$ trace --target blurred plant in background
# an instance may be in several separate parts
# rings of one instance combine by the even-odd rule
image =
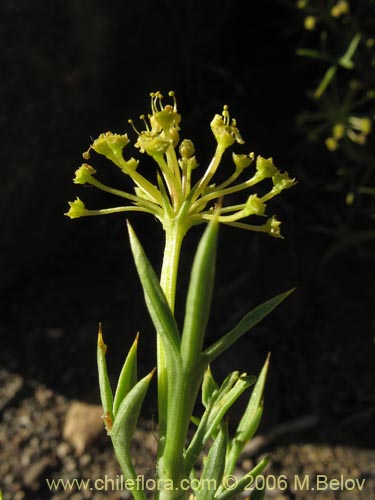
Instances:
[[[298,0],[293,6],[299,17],[303,34],[299,43],[309,48],[299,47],[296,52],[300,57],[311,60],[314,80],[310,83],[316,87],[309,89],[310,109],[300,113],[297,119],[297,126],[307,139],[322,149],[321,158],[325,165],[332,164],[336,175],[330,176],[330,171],[322,180],[326,189],[339,195],[342,201],[339,211],[332,214],[333,226],[317,227],[319,231],[329,234],[335,238],[335,243],[328,254],[332,255],[346,247],[359,244],[375,237],[375,162],[373,133],[375,112],[375,0],[336,0],[332,1],[310,0]],[[327,214],[323,215],[327,222]]]

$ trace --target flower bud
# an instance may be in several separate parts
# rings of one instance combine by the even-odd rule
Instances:
[[[241,172],[246,168],[251,165],[254,159],[254,153],[250,153],[249,155],[239,154],[233,153],[232,156],[234,164],[235,164],[236,170]]]
[[[272,177],[273,185],[274,183],[273,192],[277,192],[277,194],[286,189],[288,189],[295,185],[296,183],[295,179],[291,179],[288,174],[287,172],[281,173],[282,172],[278,172]]]
[[[68,202],[70,207],[70,208],[68,212],[63,215],[65,215],[72,219],[81,217],[82,216],[86,215],[87,210],[83,202],[77,197],[73,202]]]
[[[337,150],[339,146],[338,141],[333,137],[329,137],[325,139],[325,144],[328,150],[332,152]]]
[[[307,16],[304,21],[304,26],[307,31],[313,31],[315,28],[317,20],[315,16],[310,16]]]
[[[339,0],[331,9],[331,15],[336,18],[340,17],[342,15],[349,13],[349,5],[347,1],[348,0]]]
[[[88,160],[90,149],[92,149],[99,154],[103,155],[107,158],[111,160],[115,157],[122,156],[122,152],[125,146],[130,142],[127,134],[122,135],[118,134],[114,134],[111,132],[107,132],[99,135],[99,136],[92,144],[87,152],[83,154],[84,158]]]
[[[265,226],[266,228],[267,233],[272,236],[278,238],[282,238],[281,231],[280,233],[280,228],[281,222],[277,220],[275,216],[272,216],[272,217],[268,219]]]
[[[264,178],[269,178],[275,175],[278,171],[273,162],[273,158],[272,157],[267,159],[259,155],[256,160],[256,169],[259,174]]]
[[[336,123],[333,127],[332,131],[333,133],[333,138],[337,140],[338,140],[342,139],[345,133],[345,125],[342,123]]]
[[[192,157],[194,155],[195,151],[194,145],[192,141],[188,139],[184,139],[181,143],[179,147],[179,152],[181,156],[182,159],[188,159]]]
[[[257,215],[261,216],[264,215],[266,206],[262,200],[255,194],[251,195],[250,195],[246,203],[245,208],[245,212],[249,215]]]
[[[96,170],[88,164],[84,163],[75,172],[75,176],[73,180],[74,183],[79,184],[85,184],[90,181],[91,176],[95,174]]]

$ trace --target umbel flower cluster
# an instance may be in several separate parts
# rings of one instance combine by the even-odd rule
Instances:
[[[280,223],[275,216],[267,214],[267,202],[282,191],[294,185],[296,180],[290,178],[288,174],[277,169],[272,158],[256,157],[254,153],[246,154],[232,153],[232,170],[227,179],[216,184],[214,177],[222,161],[225,151],[236,143],[244,144],[235,119],[230,117],[228,106],[224,106],[222,113],[215,115],[210,125],[217,144],[210,164],[205,167],[199,165],[195,155],[194,143],[188,139],[180,140],[180,128],[181,116],[178,112],[174,92],[169,92],[170,103],[163,105],[163,95],[159,92],[150,93],[151,99],[151,115],[140,117],[146,129],[138,131],[131,120],[129,121],[137,135],[135,146],[141,153],[149,155],[157,163],[157,171],[151,180],[140,172],[138,159],[124,157],[124,150],[131,142],[127,134],[120,135],[108,132],[99,135],[83,155],[84,159],[88,162],[92,151],[104,156],[115,164],[127,176],[131,178],[135,185],[133,193],[113,188],[100,182],[95,176],[97,171],[88,163],[84,163],[76,170],[74,180],[75,184],[89,184],[126,200],[126,204],[117,207],[93,210],[86,208],[85,204],[77,197],[75,201],[69,202],[70,208],[66,215],[71,218],[131,211],[146,212],[152,214],[166,227],[170,221],[177,218],[186,231],[192,226],[212,219],[213,211],[219,200],[223,200],[219,218],[219,222],[255,231],[267,233],[275,237],[281,237]],[[226,197],[253,187],[268,178],[270,190],[261,196],[255,193],[248,194],[243,203],[225,207]],[[240,222],[244,219],[256,217],[263,221],[259,224],[252,221]]]

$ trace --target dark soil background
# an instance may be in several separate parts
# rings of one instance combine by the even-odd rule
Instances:
[[[293,296],[227,354],[213,369],[219,378],[236,369],[257,373],[270,350],[272,359],[265,404],[263,435],[283,424],[308,417],[309,428],[296,433],[292,423],[287,434],[274,439],[281,470],[289,470],[283,457],[295,457],[296,445],[349,449],[358,460],[345,474],[374,476],[374,463],[358,458],[374,448],[373,416],[374,396],[374,241],[369,240],[357,245],[337,245],[338,251],[326,258],[339,239],[331,228],[332,215],[345,213],[344,194],[324,190],[336,175],[325,152],[304,142],[295,125],[297,114],[308,107],[307,92],[315,82],[312,69],[294,55],[301,38],[294,11],[277,2],[214,1],[198,2],[94,0],[41,2],[2,0],[0,10],[1,237],[0,242],[0,357],[4,386],[10,389],[16,376],[16,390],[4,391],[0,424],[3,444],[17,438],[17,411],[26,412],[41,403],[43,417],[58,412],[54,426],[61,425],[66,407],[72,399],[92,404],[99,404],[95,359],[97,324],[103,322],[111,375],[115,378],[136,332],[140,331],[140,373],[144,373],[154,365],[154,335],[131,257],[123,216],[70,220],[63,216],[68,202],[78,196],[93,207],[107,207],[112,200],[92,190],[73,185],[72,177],[93,137],[106,130],[132,135],[127,119],[149,111],[149,91],[175,89],[182,118],[182,136],[193,139],[201,165],[208,161],[215,145],[208,122],[227,103],[251,152],[274,157],[275,163],[300,181],[298,185],[273,202],[272,207],[283,223],[284,241],[225,227],[221,231],[215,295],[208,339],[212,339],[227,331],[248,309],[282,291],[298,285]],[[45,494],[40,476],[40,489],[25,479],[22,455],[34,434],[39,435],[39,461],[43,455],[39,420],[31,418],[31,429],[22,445],[4,446],[0,461],[9,464],[0,480],[6,499],[87,498],[76,493]],[[153,264],[159,270],[163,241],[162,229],[147,215],[129,216]],[[187,238],[182,257],[178,312],[181,316],[190,261],[202,229],[198,226]],[[114,183],[123,181],[111,166],[96,157],[95,167]],[[146,422],[155,414],[155,396],[149,397],[143,414]],[[306,496],[285,496],[280,498],[317,498],[312,491]],[[373,221],[363,219],[363,226],[373,230]],[[97,446],[108,454],[107,441]],[[53,439],[58,443],[62,433],[57,429]],[[334,492],[323,498],[345,498]],[[369,488],[362,498],[375,498]],[[325,234],[316,231],[317,226],[328,228]],[[318,455],[312,466],[323,465]],[[91,458],[100,452],[91,447]]]

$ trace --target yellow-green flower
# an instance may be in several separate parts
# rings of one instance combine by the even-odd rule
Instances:
[[[93,175],[95,175],[96,171],[94,168],[89,165],[85,163],[84,164],[83,164],[76,170],[75,175],[73,182],[77,184],[84,184],[89,183]]]
[[[85,215],[87,215],[87,210],[83,202],[77,197],[75,198],[77,199],[71,202],[68,202],[70,208],[68,212],[63,215],[65,215],[72,219],[81,217]]]
[[[168,93],[173,103],[164,104],[161,92],[150,93],[151,99],[151,115],[140,115],[145,129],[139,130],[130,122],[137,136],[134,144],[140,153],[145,153],[155,160],[155,172],[144,171],[138,166],[139,160],[134,158],[126,159],[123,155],[123,149],[131,142],[127,134],[120,135],[109,132],[101,134],[93,142],[83,157],[89,158],[91,149],[111,160],[134,184],[133,193],[105,185],[93,175],[97,173],[93,167],[85,163],[76,171],[74,181],[78,184],[89,184],[125,200],[127,204],[111,208],[95,210],[88,210],[79,198],[69,203],[70,208],[66,215],[72,218],[91,215],[115,213],[129,211],[142,211],[152,214],[160,221],[167,232],[178,224],[184,234],[193,225],[208,221],[213,217],[213,209],[219,200],[223,200],[218,220],[223,223],[255,231],[267,232],[273,236],[280,237],[280,224],[274,217],[259,225],[240,221],[247,218],[265,217],[266,209],[266,202],[286,189],[293,186],[296,182],[285,173],[281,173],[274,163],[272,158],[265,158],[252,152],[248,154],[233,152],[232,156],[233,166],[227,177],[220,176],[220,182],[215,181],[215,176],[222,163],[226,163],[225,151],[236,143],[242,145],[244,141],[238,129],[236,120],[230,117],[228,106],[224,106],[222,114],[216,114],[210,125],[217,144],[211,160],[208,164],[197,169],[198,163],[195,156],[195,147],[190,139],[185,138],[180,141],[180,128],[181,116],[178,112],[176,100],[173,92]],[[266,179],[272,179],[273,187],[267,194],[260,197],[256,192],[256,185]],[[247,191],[243,202],[235,205],[225,205],[227,196]],[[249,168],[255,160],[255,168]]]
[[[246,168],[252,164],[254,160],[254,154],[252,153],[248,155],[240,154],[233,153],[232,155],[233,161],[235,165],[237,170],[241,172]]]
[[[228,106],[224,105],[223,111],[221,115],[216,114],[210,125],[213,133],[219,145],[224,149],[226,149],[236,142],[240,144],[245,144],[238,129],[237,124],[235,119],[230,120],[229,110]]]
[[[97,153],[103,155],[107,158],[112,161],[117,158],[122,156],[123,149],[130,142],[127,134],[122,135],[118,134],[114,134],[111,132],[107,132],[99,135],[99,137],[93,142],[88,151],[86,151],[83,155],[86,160],[90,157],[90,150],[92,149]]]
[[[337,18],[345,14],[349,13],[350,7],[349,9],[349,4],[347,0],[339,0],[331,9],[331,15],[336,18]]]
[[[135,144],[135,147],[139,148],[142,153],[145,152],[152,157],[163,156],[171,145],[172,141],[164,138],[158,133],[154,134],[151,132],[145,131],[140,134]]]
[[[310,15],[306,17],[304,21],[304,26],[307,31],[311,31],[315,29],[317,21],[317,18],[314,16]]]
[[[281,221],[280,223],[275,216],[273,216],[267,220],[266,225],[267,233],[272,236],[278,238],[282,238],[280,230]]]
[[[273,160],[273,158],[268,158],[268,159],[261,157],[263,156],[258,156],[256,160],[256,169],[260,176],[264,179],[273,177],[278,171],[278,170],[275,166]]]

